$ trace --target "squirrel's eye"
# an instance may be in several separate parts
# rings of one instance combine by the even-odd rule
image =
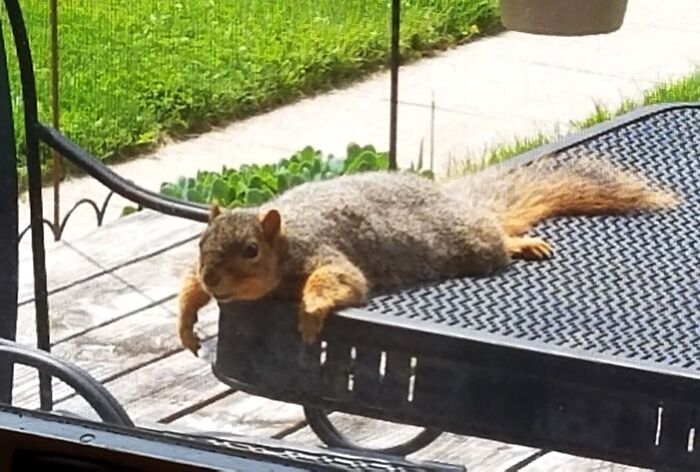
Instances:
[[[242,257],[250,259],[255,258],[258,254],[258,245],[255,243],[249,243],[244,249],[242,253]]]

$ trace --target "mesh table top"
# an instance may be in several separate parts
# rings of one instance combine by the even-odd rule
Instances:
[[[517,261],[503,273],[490,278],[453,280],[373,298],[364,310],[349,310],[345,315],[445,335],[621,365],[700,378],[700,107],[685,106],[665,109],[648,114],[621,126],[613,126],[558,153],[556,159],[571,159],[588,150],[601,151],[622,167],[642,172],[649,178],[681,194],[685,201],[680,208],[669,213],[626,217],[612,216],[557,219],[537,226],[532,234],[542,236],[554,244],[555,254],[551,260],[540,262]]]

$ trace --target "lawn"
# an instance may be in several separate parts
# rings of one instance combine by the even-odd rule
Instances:
[[[388,55],[390,9],[388,0],[198,0],[182,1],[136,0],[126,1],[62,0],[59,5],[61,127],[68,136],[102,159],[114,159],[142,150],[170,134],[204,130],[208,124],[249,115],[359,76],[384,64]],[[402,45],[407,58],[469,38],[476,32],[499,28],[497,0],[412,0],[403,2]],[[26,0],[22,1],[36,63],[41,117],[49,121],[48,0]],[[10,58],[16,84],[17,72]]]

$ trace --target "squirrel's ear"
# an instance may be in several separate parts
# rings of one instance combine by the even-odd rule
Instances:
[[[221,210],[219,204],[215,203],[211,205],[209,212],[209,221],[210,223],[217,217],[221,214]]]
[[[272,208],[260,216],[260,220],[263,231],[266,237],[270,240],[274,238],[279,234],[281,226],[281,217],[278,211]]]

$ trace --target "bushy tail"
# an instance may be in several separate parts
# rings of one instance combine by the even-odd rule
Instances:
[[[504,230],[508,235],[515,236],[523,234],[539,222],[552,217],[610,214],[623,214],[672,208],[680,202],[679,198],[671,192],[657,188],[641,176],[623,170],[611,164],[608,160],[586,157],[566,160],[542,158],[527,166],[519,166],[508,169],[492,168],[448,184],[449,193],[456,192],[476,205],[487,205],[500,216]]]

